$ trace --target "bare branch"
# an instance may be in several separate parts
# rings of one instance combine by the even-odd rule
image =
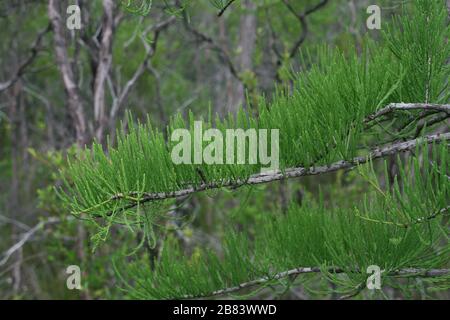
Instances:
[[[171,15],[171,17],[153,26],[144,32],[142,36],[143,41],[142,42],[146,49],[146,55],[144,59],[135,71],[133,75],[127,82],[116,99],[114,99],[112,107],[110,113],[110,124],[112,125],[116,117],[121,106],[131,90],[142,75],[148,66],[149,60],[153,57],[156,52],[159,36],[162,31],[175,21],[175,17]],[[153,37],[151,45],[148,44],[145,39],[148,32],[153,31]]]
[[[102,25],[102,36],[100,44],[98,63],[95,76],[94,91],[94,116],[96,123],[96,138],[101,142],[103,138],[104,128],[106,124],[105,97],[105,82],[111,66],[112,60],[112,46],[114,27],[114,15],[113,13],[114,5],[112,0],[103,0],[103,9],[104,13]]]
[[[4,82],[0,83],[0,92],[5,90],[12,86],[16,82],[20,79],[20,77],[24,74],[26,69],[34,60],[37,56],[42,39],[46,33],[50,31],[51,27],[51,24],[48,24],[46,28],[39,32],[34,42],[30,48],[31,53],[20,65],[16,71],[12,78]]]
[[[364,121],[366,123],[393,112],[403,110],[401,111],[421,110],[432,111],[445,112],[447,115],[450,114],[450,104],[439,105],[441,104],[415,103],[393,103],[380,110],[373,114],[368,116]]]
[[[9,223],[21,229],[25,230],[29,230],[30,228],[29,226],[17,220],[13,219],[10,218],[3,215],[0,215],[0,220],[4,221],[5,223]]]
[[[183,19],[184,25],[187,31],[194,35],[199,41],[204,42],[210,45],[212,49],[216,51],[219,55],[219,57],[227,66],[232,75],[238,80],[241,81],[239,74],[230,57],[226,51],[219,44],[215,42],[213,38],[208,36],[194,28],[190,23],[188,19],[186,11],[184,9],[183,14]]]
[[[54,33],[54,43],[56,59],[57,64],[63,79],[64,88],[68,97],[68,103],[70,115],[74,119],[76,132],[76,138],[79,145],[84,146],[87,141],[87,131],[86,120],[80,95],[79,90],[72,68],[70,61],[64,32],[63,21],[58,8],[59,1],[55,0],[49,0],[48,9],[48,13]]]
[[[234,1],[235,3],[235,0],[229,0],[227,4],[221,9],[217,15],[218,15],[218,17],[222,16],[224,13],[228,8],[229,7],[233,4]]]
[[[3,255],[2,261],[1,259],[0,261],[0,266],[3,266],[15,252],[22,248],[25,243],[38,231],[43,227],[46,225],[55,223],[60,222],[60,218],[49,218],[48,220],[40,222],[23,234],[20,240],[8,249]]]
[[[312,7],[305,10],[304,12],[300,13],[297,12],[290,3],[289,0],[282,0],[287,9],[298,19],[301,25],[302,30],[300,35],[289,52],[289,58],[293,58],[296,54],[299,48],[303,43],[305,41],[309,31],[308,25],[306,19],[307,16],[315,12],[327,4],[329,0],[322,0],[316,5]],[[278,60],[278,64],[281,65],[281,60]]]

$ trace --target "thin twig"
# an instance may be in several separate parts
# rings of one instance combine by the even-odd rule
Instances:
[[[9,259],[12,255],[12,254],[18,250],[39,230],[46,225],[55,223],[60,222],[60,218],[56,218],[51,218],[47,219],[49,220],[41,221],[32,228],[23,234],[20,240],[8,249],[3,255],[2,261],[1,259],[0,261],[0,266],[3,266]]]
[[[449,211],[450,210],[450,206],[446,207],[438,210],[432,214],[431,215],[415,219],[408,223],[399,223],[391,221],[379,220],[370,218],[365,216],[357,215],[358,217],[362,219],[370,222],[383,224],[388,225],[392,225],[401,228],[407,229],[415,225],[422,224],[420,223],[428,222],[440,216],[446,216],[445,212]]]
[[[36,57],[38,53],[41,42],[45,34],[51,30],[51,24],[49,23],[46,28],[39,32],[34,42],[30,48],[31,53],[20,65],[16,71],[12,78],[4,82],[0,83],[0,92],[5,90],[12,86],[16,82],[18,81],[25,72],[26,68],[33,62]]]
[[[10,218],[2,215],[0,215],[0,220],[2,220],[7,223],[9,223],[15,226],[24,230],[28,231],[30,228],[29,226],[17,220],[13,219]]]
[[[171,24],[176,21],[174,16],[160,22],[153,26],[149,29],[144,32],[141,38],[142,42],[145,46],[146,52],[144,59],[136,69],[133,75],[127,82],[118,95],[116,99],[114,99],[110,112],[110,121],[112,126],[123,103],[131,90],[135,85],[139,79],[144,73],[147,67],[150,60],[156,52],[159,37],[160,33],[164,30]],[[145,39],[149,31],[153,31],[153,39],[151,44],[147,43]]]
[[[446,114],[450,114],[450,104],[442,104],[444,105],[439,104],[417,103],[392,103],[373,114],[368,116],[364,121],[366,123],[375,120],[375,119],[388,114],[392,112],[402,110],[402,111],[421,110],[428,110],[432,111],[445,112]]]
[[[342,296],[337,300],[346,300],[352,298],[356,296],[363,291],[366,286],[366,282],[361,282],[355,289],[354,291],[348,294]]]
[[[229,0],[227,4],[221,9],[217,15],[219,17],[223,15],[223,14],[234,1],[235,3],[235,0]]]
[[[204,42],[209,44],[213,50],[215,50],[219,54],[219,58],[226,64],[230,72],[237,80],[241,81],[239,73],[229,55],[213,38],[203,33],[196,29],[191,25],[186,12],[184,9],[183,14],[183,22],[185,27],[187,31],[194,35],[199,41]]]
[[[306,19],[307,16],[315,12],[327,4],[329,0],[322,0],[314,6],[305,10],[305,11],[301,13],[297,13],[288,0],[282,0],[287,9],[298,19],[302,27],[302,31],[299,37],[290,50],[289,57],[292,58],[297,54],[298,49],[303,43],[305,41],[309,31],[308,25]],[[278,64],[281,64],[281,61],[278,61]]]

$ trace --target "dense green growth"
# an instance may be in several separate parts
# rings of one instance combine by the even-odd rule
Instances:
[[[417,156],[400,165],[404,168],[393,186],[381,186],[371,164],[361,166],[358,171],[372,187],[360,203],[356,203],[353,209],[326,208],[321,201],[300,207],[294,204],[286,214],[265,212],[263,221],[258,224],[258,232],[252,239],[246,231],[236,232],[230,230],[224,235],[223,251],[220,255],[212,250],[203,250],[192,257],[186,256],[175,244],[167,243],[157,267],[153,269],[140,263],[129,266],[120,263],[119,273],[127,271],[127,276],[134,280],[128,288],[135,298],[178,298],[210,295],[217,290],[236,286],[247,281],[264,277],[270,279],[264,285],[283,284],[280,280],[272,278],[278,273],[300,267],[320,266],[329,279],[339,285],[339,292],[351,291],[367,281],[365,270],[371,265],[377,265],[384,271],[383,282],[390,281],[389,273],[405,268],[433,269],[445,267],[450,259],[450,249],[446,227],[442,225],[443,218],[448,212],[441,209],[447,207],[450,194],[448,179],[442,172],[449,171],[447,145],[433,147],[433,159],[439,159],[439,165],[429,164],[428,152],[416,149]],[[439,280],[441,290],[449,289],[449,275],[434,279],[436,287]],[[345,275],[336,275],[326,272],[334,266],[346,271]],[[387,170],[384,179],[388,180]],[[404,183],[401,188],[398,181]],[[422,163],[419,156],[424,158]]]
[[[444,40],[450,29],[446,25],[445,9],[438,2],[418,1],[417,7],[412,14],[401,20],[393,30],[398,30],[416,20],[415,28],[404,32],[392,31],[386,35],[391,51],[384,45],[368,41],[366,50],[361,59],[355,54],[345,57],[337,50],[323,48],[318,64],[312,65],[311,69],[296,75],[292,95],[280,91],[268,105],[263,98],[258,106],[258,116],[253,116],[241,108],[236,116],[230,114],[225,120],[210,117],[203,125],[204,129],[211,127],[213,121],[216,128],[223,131],[227,128],[280,129],[280,166],[282,170],[292,167],[326,164],[339,159],[349,159],[355,156],[367,140],[362,137],[368,134],[363,119],[391,102],[441,102],[446,96],[441,94],[447,86],[444,80],[448,73],[445,58],[448,54],[450,46]],[[108,146],[108,152],[104,152],[98,143],[80,155],[80,160],[72,163],[67,173],[70,178],[65,199],[74,214],[81,213],[105,214],[128,203],[128,199],[109,201],[111,197],[120,193],[159,192],[175,191],[188,185],[199,186],[204,180],[217,182],[237,179],[244,180],[252,174],[260,171],[260,165],[175,165],[170,156],[173,143],[166,143],[164,134],[152,126],[149,121],[147,125],[128,123],[128,132],[120,130],[117,146]],[[175,128],[188,128],[193,132],[194,115],[190,114],[186,122],[179,113],[172,121],[167,131],[168,137]],[[415,55],[419,52],[426,52],[430,63],[429,68],[416,67]],[[432,33],[436,37],[432,44],[421,39]],[[426,83],[433,83],[429,91]],[[431,15],[433,19],[429,21],[425,18]],[[204,175],[199,175],[197,169],[201,170]],[[413,78],[415,86],[409,84]]]
[[[368,265],[377,264],[388,272],[404,268],[438,268],[446,265],[449,255],[448,232],[441,224],[440,213],[434,220],[425,218],[448,206],[449,193],[447,153],[449,148],[445,145],[434,149],[433,166],[425,159],[420,169],[417,157],[405,167],[411,169],[412,175],[401,172],[402,185],[380,186],[370,170],[365,171],[366,179],[379,191],[357,205],[353,210],[323,207],[322,203],[293,207],[285,217],[275,218],[270,213],[252,242],[245,233],[229,233],[224,244],[223,257],[206,251],[195,259],[186,256],[175,247],[166,247],[160,261],[153,271],[139,265],[130,272],[136,283],[129,289],[138,298],[166,298],[205,295],[219,289],[300,266],[323,266],[324,274],[327,267],[336,266],[349,272],[345,277],[328,275],[331,280],[343,286],[345,290],[353,289],[366,279],[366,274],[350,271],[365,269]],[[335,48],[321,48],[317,61],[309,69],[294,76],[292,92],[281,88],[269,103],[262,97],[253,110],[240,109],[238,113],[222,119],[211,116],[204,121],[203,128],[215,127],[222,131],[228,128],[280,129],[280,169],[314,166],[352,158],[384,142],[377,140],[376,129],[368,127],[364,120],[370,115],[392,102],[443,103],[449,100],[448,84],[449,68],[445,61],[450,54],[450,45],[444,40],[450,36],[444,4],[438,1],[417,0],[411,11],[392,23],[378,43],[367,39],[362,55],[344,54]],[[142,229],[151,248],[155,244],[154,227],[166,213],[170,200],[141,204],[144,193],[176,191],[191,186],[195,188],[204,183],[221,183],[244,180],[261,169],[261,165],[175,165],[169,155],[174,143],[166,141],[175,128],[188,128],[192,133],[195,117],[191,112],[187,121],[179,114],[172,119],[165,133],[150,124],[133,124],[131,120],[118,134],[117,146],[108,145],[106,152],[99,143],[82,152],[64,173],[66,185],[58,191],[72,213],[98,225],[99,231],[94,237],[96,244],[107,237],[110,226],[116,223],[128,226],[133,232]],[[406,126],[397,138],[414,137],[415,132]],[[306,52],[303,56],[305,66],[312,60]],[[427,158],[427,153],[417,150],[418,156]],[[400,116],[397,121],[401,124],[409,116]],[[416,223],[419,218],[425,219],[426,223]]]

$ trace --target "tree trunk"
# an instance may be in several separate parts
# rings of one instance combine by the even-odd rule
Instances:
[[[76,140],[79,147],[82,148],[89,142],[85,115],[83,105],[78,86],[69,57],[67,43],[64,30],[65,25],[60,14],[59,2],[56,0],[49,0],[48,7],[48,14],[52,25],[54,36],[54,46],[57,65],[60,71],[62,77],[65,90],[68,100],[69,113],[75,125],[76,135]],[[81,265],[86,267],[86,259],[84,243],[86,239],[86,233],[83,225],[79,224],[77,228],[77,255]],[[89,293],[86,287],[81,294],[82,298],[89,299]]]
[[[20,82],[16,82],[12,87],[10,91],[10,104],[9,117],[12,123],[11,130],[11,157],[12,171],[10,191],[10,195],[8,205],[8,210],[10,213],[10,218],[16,220],[21,215],[19,203],[20,195],[20,153],[19,118],[18,111],[19,113],[19,105],[20,86],[21,86]],[[12,272],[12,280],[13,295],[17,295],[19,291],[21,283],[21,273],[22,247],[15,254],[15,260]],[[11,224],[11,234],[12,242],[15,243],[19,233],[15,224]]]
[[[94,87],[94,115],[96,128],[95,133],[95,138],[102,144],[104,136],[104,130],[108,123],[105,107],[105,87],[107,76],[110,70],[112,61],[112,46],[114,26],[114,22],[113,9],[114,5],[112,0],[103,0],[103,9],[104,13],[102,25],[102,39],[100,44],[98,64],[96,72]]]
[[[61,74],[66,94],[68,98],[68,104],[69,112],[73,121],[74,121],[76,133],[76,140],[79,146],[83,147],[88,141],[86,121],[81,98],[79,92],[79,90],[69,58],[64,30],[64,23],[61,16],[57,0],[49,0],[48,9],[48,13],[52,26],[54,34],[54,46],[57,65]]]
[[[245,11],[240,20],[240,29],[238,49],[239,49],[240,53],[238,57],[238,64],[240,72],[252,71],[253,67],[252,61],[255,48],[256,41],[257,23],[255,9],[256,11],[256,5],[254,1],[250,0],[242,0],[242,6]],[[243,83],[235,81],[236,85],[230,103],[230,107],[229,111],[235,112],[239,106],[245,104],[245,87]]]

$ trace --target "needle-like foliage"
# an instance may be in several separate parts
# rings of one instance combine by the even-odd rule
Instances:
[[[245,231],[237,232],[231,230],[226,233],[221,254],[206,249],[194,256],[187,256],[175,244],[167,243],[159,262],[153,269],[140,263],[122,268],[133,280],[128,288],[135,298],[183,298],[209,296],[224,288],[231,288],[255,279],[267,278],[263,285],[280,284],[277,274],[300,267],[320,266],[327,278],[338,285],[338,290],[343,292],[350,291],[367,281],[366,268],[371,265],[378,265],[383,271],[383,281],[397,281],[392,279],[395,272],[406,268],[429,269],[446,267],[450,259],[450,250],[447,227],[443,224],[449,213],[448,200],[450,196],[450,183],[443,173],[449,169],[447,146],[442,145],[433,148],[433,156],[440,164],[430,164],[427,149],[416,150],[416,156],[401,164],[403,169],[397,179],[402,181],[402,188],[396,180],[393,185],[380,186],[371,163],[360,167],[359,172],[371,186],[364,200],[355,204],[353,209],[327,208],[321,203],[302,206],[293,205],[286,215],[266,213],[253,242]],[[449,289],[449,274],[440,276],[442,289]],[[340,270],[338,275],[328,270]],[[384,180],[389,179],[387,173]]]
[[[154,272],[136,266],[131,274],[137,276],[131,292],[138,298],[168,298],[211,294],[216,290],[300,266],[322,266],[323,273],[337,283],[343,283],[345,289],[354,288],[366,279],[365,267],[376,263],[388,273],[403,268],[435,268],[444,266],[448,259],[448,244],[442,246],[442,240],[447,241],[448,235],[441,225],[442,210],[448,207],[448,145],[444,145],[434,149],[433,158],[428,160],[427,152],[420,151],[421,158],[404,164],[399,177],[403,184],[386,185],[382,188],[371,169],[360,171],[377,192],[369,195],[353,209],[325,208],[322,203],[293,207],[285,217],[273,219],[271,213],[253,243],[245,234],[229,233],[223,246],[222,256],[205,251],[197,261],[187,257],[174,246],[166,248]],[[229,115],[223,119],[210,115],[203,123],[203,130],[214,127],[224,133],[226,129],[279,129],[280,171],[295,167],[312,167],[367,154],[368,150],[392,140],[378,141],[379,136],[373,136],[373,127],[367,125],[367,118],[390,103],[402,102],[425,103],[446,103],[449,98],[448,82],[449,68],[446,64],[450,51],[450,46],[446,39],[450,37],[444,1],[415,0],[403,16],[386,26],[383,39],[376,43],[367,38],[363,54],[344,54],[335,48],[322,48],[314,59],[304,54],[304,66],[318,60],[307,70],[294,76],[291,93],[280,89],[268,103],[262,96],[255,110],[239,109],[236,115]],[[113,223],[126,224],[131,230],[142,229],[151,247],[155,244],[154,226],[166,212],[171,200],[142,201],[148,193],[168,193],[209,184],[217,186],[241,183],[262,169],[262,164],[198,164],[194,165],[174,164],[170,153],[175,143],[170,141],[172,131],[186,127],[194,138],[194,115],[190,112],[185,120],[180,113],[173,118],[164,133],[153,127],[149,119],[146,124],[128,122],[127,130],[119,130],[116,145],[107,144],[106,152],[98,143],[80,153],[64,173],[65,186],[57,191],[72,214],[89,220],[99,226],[99,233],[94,236],[95,243],[105,240]],[[336,275],[327,272],[329,267],[339,267],[346,275]],[[409,132],[400,138],[415,138],[421,131],[413,135]],[[417,116],[420,111],[412,111],[406,118]]]

